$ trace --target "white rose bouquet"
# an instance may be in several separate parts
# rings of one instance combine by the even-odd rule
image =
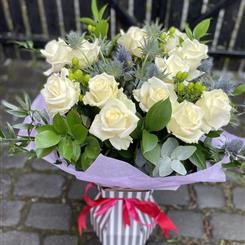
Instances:
[[[230,163],[225,166],[241,166],[244,159],[243,153],[244,145],[240,140],[229,142],[218,148],[212,145],[212,138],[218,137],[223,133],[222,128],[230,123],[236,112],[237,106],[232,103],[229,97],[244,93],[244,84],[237,87],[230,82],[213,78],[209,71],[210,60],[208,54],[208,47],[204,41],[211,21],[207,19],[197,25],[193,31],[186,25],[184,33],[173,27],[167,30],[157,23],[149,24],[142,27],[130,27],[127,32],[122,32],[112,39],[107,39],[108,25],[108,19],[103,18],[105,7],[100,10],[94,5],[93,12],[93,19],[84,17],[80,20],[87,24],[88,30],[81,35],[72,31],[65,39],[51,40],[41,52],[51,66],[45,73],[48,77],[39,97],[43,102],[44,107],[32,107],[27,95],[23,100],[18,97],[19,107],[3,101],[8,112],[18,117],[27,117],[23,124],[9,125],[9,134],[1,132],[1,140],[9,142],[12,150],[27,151],[27,146],[34,142],[34,145],[28,153],[30,157],[44,158],[52,152],[56,154],[56,164],[62,162],[73,166],[78,171],[86,171],[97,158],[101,155],[125,161],[151,177],[162,177],[170,175],[185,175],[206,168],[222,159],[225,154],[229,155]],[[14,128],[22,129],[18,135],[14,133]]]

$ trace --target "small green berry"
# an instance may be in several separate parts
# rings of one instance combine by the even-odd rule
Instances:
[[[187,79],[188,75],[189,75],[188,72],[182,72],[181,77],[182,81],[183,80]]]
[[[164,40],[167,38],[167,33],[166,32],[162,32],[160,36],[161,39]]]
[[[91,25],[87,25],[89,26],[87,28],[89,32],[94,32],[95,31],[95,27]]]
[[[171,28],[170,26],[169,32],[170,34],[174,34],[176,29],[174,29],[176,28],[172,26]]]
[[[179,83],[177,89],[178,93],[184,92],[183,91],[185,87],[183,83]]]
[[[195,83],[191,82],[190,83],[189,82],[187,86],[188,88],[188,89],[192,90],[194,86],[194,84]]]
[[[160,48],[164,48],[164,43],[160,43],[159,46]]]
[[[87,73],[84,77],[84,80],[87,84],[91,78],[92,77],[88,74]]]
[[[73,80],[75,79],[74,73],[69,73],[68,79],[72,81]]]
[[[79,65],[79,59],[77,57],[73,57],[72,60],[72,64],[74,67],[78,67]]]
[[[175,76],[178,80],[182,80],[182,72],[180,71],[178,71]]]
[[[81,81],[83,78],[83,74],[82,70],[78,69],[74,72],[74,76],[76,80]]]

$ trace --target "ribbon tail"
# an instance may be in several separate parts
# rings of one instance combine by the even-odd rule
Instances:
[[[156,222],[158,223],[161,228],[162,231],[167,239],[169,238],[169,230],[171,230],[175,232],[177,232],[177,228],[172,221],[168,216],[161,212],[160,212],[157,218],[156,217]]]
[[[123,221],[125,226],[130,226],[130,222],[131,224],[130,220],[129,213],[127,206],[123,200]]]
[[[84,207],[84,208],[80,214],[78,220],[78,228],[80,236],[81,236],[84,229],[86,229],[86,219],[87,215],[89,212],[91,208],[90,206],[88,206]]]

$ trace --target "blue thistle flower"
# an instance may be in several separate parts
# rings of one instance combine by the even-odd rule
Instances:
[[[128,50],[124,46],[120,45],[119,45],[115,53],[114,58],[117,61],[123,64],[124,67],[128,67],[129,62],[132,61],[132,57]]]

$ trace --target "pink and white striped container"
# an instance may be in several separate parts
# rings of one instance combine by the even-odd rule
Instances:
[[[138,224],[135,220],[130,217],[130,226],[125,227],[123,223],[123,214],[122,216],[123,201],[119,200],[117,204],[109,210],[103,215],[98,217],[95,214],[99,207],[94,208],[90,210],[90,214],[91,222],[93,228],[100,240],[103,245],[144,245],[148,239],[153,230],[155,225],[150,227],[143,225]],[[98,194],[96,198],[136,198],[140,200],[147,201],[155,202],[152,195],[152,191],[141,191],[104,189],[100,189],[100,193]],[[137,210],[140,220],[145,224],[149,224],[153,222],[153,219],[147,215]]]

